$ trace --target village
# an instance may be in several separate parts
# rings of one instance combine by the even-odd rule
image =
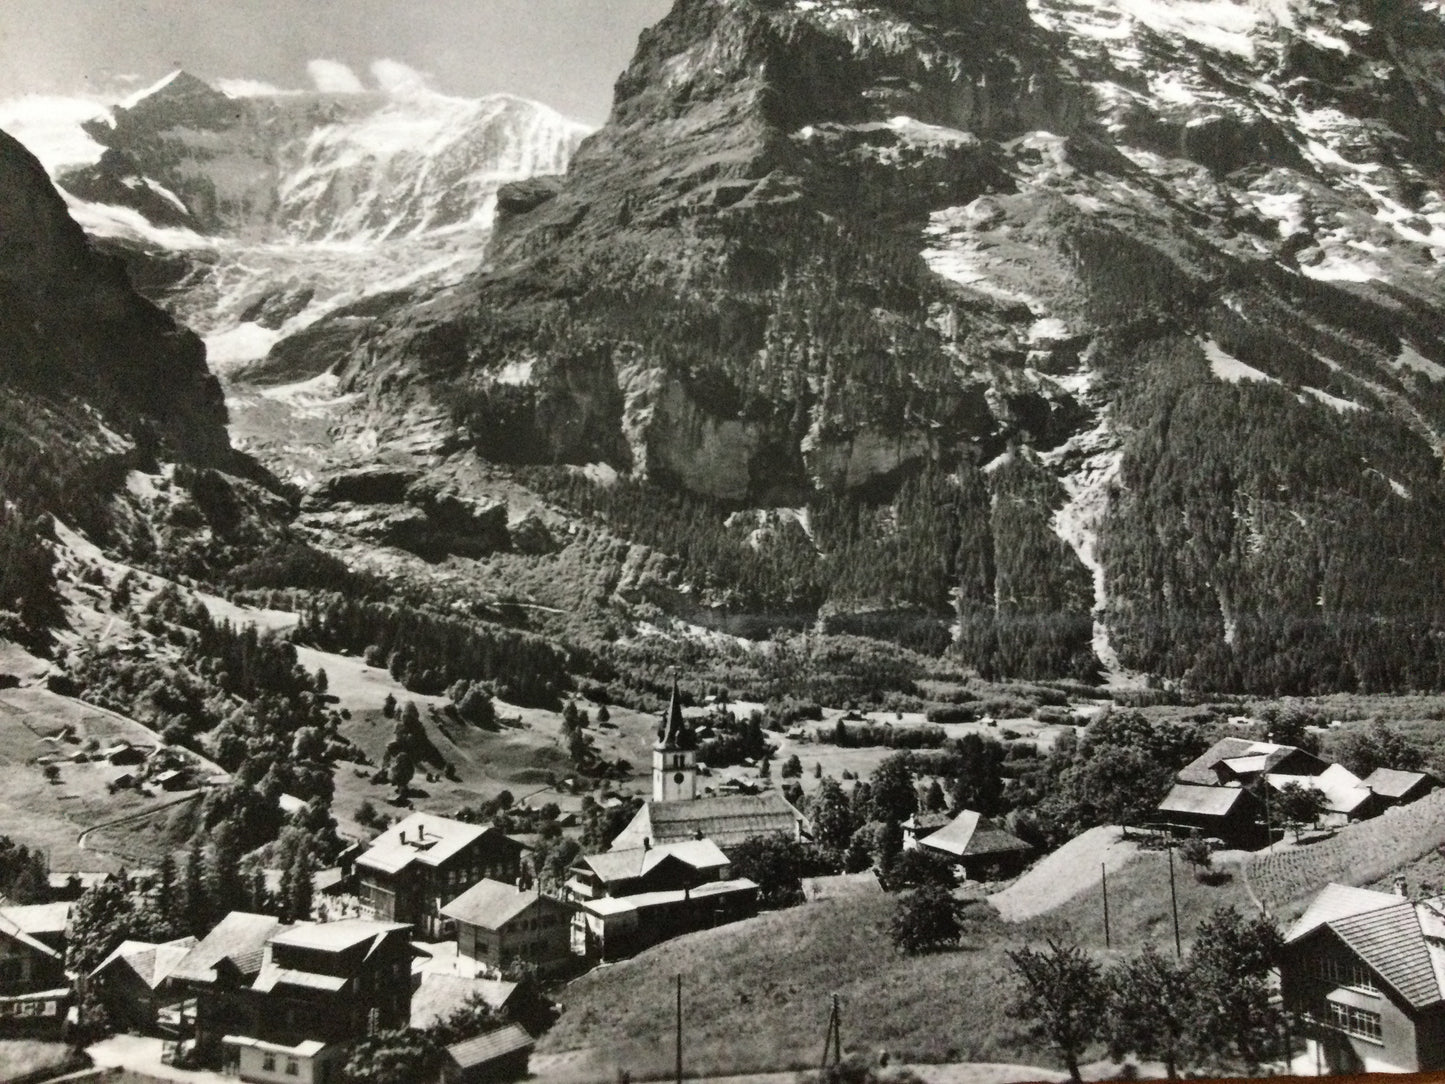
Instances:
[[[427,1035],[435,1048],[426,1079],[457,1083],[528,1077],[534,1048],[558,1017],[550,995],[578,977],[685,936],[737,924],[792,901],[790,885],[808,902],[866,897],[947,898],[951,914],[987,898],[998,909],[1035,874],[1046,876],[1099,829],[1092,829],[1039,862],[1046,848],[1022,838],[986,812],[939,800],[937,781],[904,771],[901,786],[913,795],[869,851],[833,873],[815,856],[837,831],[817,790],[807,802],[761,779],[714,788],[699,755],[701,718],[687,719],[676,677],[652,747],[651,795],[623,820],[605,850],[578,854],[547,877],[534,845],[496,826],[414,811],[343,851],[335,866],[315,873],[293,920],[231,908],[201,934],[162,942],[125,939],[78,972],[69,938],[84,935],[77,916],[106,894],[166,892],[152,871],[52,876],[51,903],[0,906],[0,1028],[9,1036],[73,1041],[96,1038],[95,1017],[111,1035],[91,1048],[151,1080],[209,1080],[208,1071],[247,1081],[336,1084],[358,1078],[355,1055],[378,1035]],[[1387,891],[1327,883],[1284,928],[1269,980],[1270,996],[1298,1030],[1268,1062],[1298,1073],[1445,1069],[1445,902],[1398,876]],[[1175,854],[1201,876],[1295,844],[1391,818],[1440,797],[1430,772],[1379,766],[1363,778],[1307,747],[1227,735],[1178,769],[1165,797],[1125,830],[1140,846],[1167,850],[1172,896]],[[119,742],[96,755],[122,769],[136,759],[130,746]],[[901,952],[936,950],[929,931],[914,931],[914,943],[895,934]],[[1107,867],[1100,882],[1106,938],[1109,923]],[[871,782],[875,802],[889,783],[881,766]]]

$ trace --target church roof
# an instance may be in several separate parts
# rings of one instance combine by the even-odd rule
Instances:
[[[799,837],[803,820],[801,814],[776,790],[757,795],[741,795],[646,803],[623,832],[613,842],[612,851],[640,847],[645,838],[654,846],[694,839],[710,839],[724,850],[758,834],[781,833],[795,839]]]
[[[696,736],[693,730],[686,722],[683,716],[678,679],[674,676],[670,700],[667,708],[662,716],[658,734],[658,743],[657,748],[667,750],[694,750],[696,746]]]

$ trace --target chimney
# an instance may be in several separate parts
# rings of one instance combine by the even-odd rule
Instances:
[[[642,849],[646,852],[650,850],[651,846],[651,842],[649,837],[644,837],[642,843]]]
[[[407,834],[405,830],[400,831],[400,843],[406,844],[407,840]]]
[[[1396,877],[1394,883],[1394,893],[1398,896],[1404,898],[1408,898],[1407,879],[1402,875]]]
[[[418,823],[417,838],[418,842],[420,842],[424,839],[425,833],[425,828],[424,823]]]

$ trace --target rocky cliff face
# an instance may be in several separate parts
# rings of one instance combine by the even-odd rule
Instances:
[[[230,458],[225,407],[220,386],[207,369],[201,340],[133,290],[119,261],[99,254],[72,218],[39,163],[16,141],[0,132],[0,340],[6,345],[0,360],[0,378],[13,398],[6,415],[10,425],[41,425],[42,417],[19,404],[44,404],[36,410],[91,419],[79,424],[93,439],[104,440],[103,425],[149,444],[150,449],[201,464],[222,464]]]
[[[1445,21],[1431,3],[1104,0],[678,0],[619,79],[610,122],[579,147],[564,176],[501,186],[486,266],[445,286],[369,296],[282,338],[252,375],[276,383],[332,374],[338,435],[424,460],[474,452],[675,561],[669,595],[774,620],[868,629],[935,650],[951,645],[987,672],[1050,674],[1144,669],[1208,686],[1284,691],[1445,681],[1435,584],[1445,573],[1445,489],[1441,483],[1445,322],[1440,321],[1445,202],[1440,183]]]

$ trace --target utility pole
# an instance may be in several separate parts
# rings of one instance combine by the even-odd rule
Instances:
[[[1106,941],[1106,949],[1111,948],[1111,937],[1109,907],[1107,888],[1107,868],[1106,863],[1101,863],[1101,878],[1103,905],[1104,928]]]
[[[1173,846],[1171,840],[1168,851],[1171,898],[1171,904],[1173,916],[1173,926],[1176,949],[1176,958],[1182,957],[1182,949],[1180,936],[1174,863],[1173,856]]]
[[[841,1064],[841,1024],[839,995],[835,992],[832,996],[832,1002],[825,1037],[823,1053],[819,1070],[827,1068],[831,1046],[833,1060],[835,1065]]]
[[[683,1038],[682,1021],[682,976],[679,972],[676,977],[676,1037],[675,1042],[676,1064],[676,1084],[683,1084],[683,1065],[682,1042]]]

